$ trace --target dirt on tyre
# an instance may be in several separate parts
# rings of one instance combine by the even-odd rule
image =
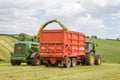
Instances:
[[[72,58],[71,61],[71,67],[75,67],[77,63],[76,58]]]
[[[89,52],[91,53],[87,53],[85,59],[86,66],[87,65],[94,65],[95,63],[95,56],[93,52]]]
[[[62,65],[67,68],[71,67],[71,62],[70,58],[68,58],[64,61],[66,62]]]
[[[35,58],[31,59],[31,64],[32,66],[36,66],[40,65],[41,61],[39,56],[37,55],[36,54]]]
[[[102,63],[101,56],[96,54],[95,57],[95,65],[100,65]]]

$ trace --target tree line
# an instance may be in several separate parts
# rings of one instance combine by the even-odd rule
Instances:
[[[34,38],[34,36],[23,33],[18,33],[20,34],[0,34],[0,36],[9,36],[16,39],[20,41],[32,41]]]

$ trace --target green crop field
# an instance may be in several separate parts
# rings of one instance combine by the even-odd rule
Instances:
[[[120,64],[109,64],[111,63],[107,64],[105,63],[101,65],[97,66],[81,66],[79,65],[75,67],[71,68],[54,67],[45,67],[44,65],[38,66],[28,66],[25,64],[20,65],[22,66],[11,66],[10,63],[1,63],[0,66],[0,79],[3,80],[120,80]]]
[[[102,57],[102,61],[106,63],[119,63],[120,65],[120,41],[107,40],[103,40],[97,39],[95,41],[98,45],[98,47],[96,47],[96,50],[99,55],[100,53]]]
[[[106,63],[119,63],[120,65],[120,57],[119,59],[120,55],[120,41],[106,40],[98,39],[94,39],[95,43],[99,44],[98,45],[96,48],[97,53],[100,54],[101,54],[102,58],[102,61]],[[14,43],[18,41],[18,40],[9,36],[0,36],[0,60],[3,59],[1,60],[6,60],[6,61],[10,60],[10,53],[13,52]],[[87,40],[89,40],[88,38]]]
[[[45,65],[35,66],[29,66],[24,63],[23,62],[21,66],[11,66],[11,64],[10,63],[0,62],[0,80],[120,80],[120,46],[120,41],[104,40],[98,39],[93,40],[99,45],[96,48],[97,53],[101,54],[102,58],[103,64],[99,66],[83,66],[79,65],[73,68],[64,68],[60,66],[58,67],[48,67],[50,68],[43,66]],[[0,61],[1,59],[6,61],[10,60],[10,53],[13,52],[14,43],[18,41],[17,40],[9,36],[0,36]]]
[[[14,43],[18,41],[16,39],[9,36],[0,36],[0,60],[10,61],[8,60],[10,60],[10,56],[11,52],[13,52],[14,48],[13,50],[14,46]]]

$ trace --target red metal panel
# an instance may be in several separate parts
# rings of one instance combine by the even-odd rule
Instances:
[[[40,42],[43,43],[47,42],[48,43],[52,43],[59,42],[63,42],[63,31],[61,30],[43,30],[40,35]]]
[[[84,48],[86,48],[85,41],[85,35],[82,33],[72,31],[58,30],[43,30],[40,34],[40,46],[41,44],[40,50],[41,48],[40,52],[42,57],[54,57],[58,59],[59,56],[59,58],[70,57],[85,57],[85,53],[86,49]]]

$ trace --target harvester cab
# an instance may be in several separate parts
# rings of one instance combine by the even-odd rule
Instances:
[[[30,42],[24,41],[26,42],[19,42],[15,43],[14,50],[14,52],[12,56],[11,57],[11,64],[14,65],[20,65],[22,61],[23,62],[26,62],[29,66],[30,64],[33,65],[39,65],[40,64],[39,49],[39,43],[34,42]]]

